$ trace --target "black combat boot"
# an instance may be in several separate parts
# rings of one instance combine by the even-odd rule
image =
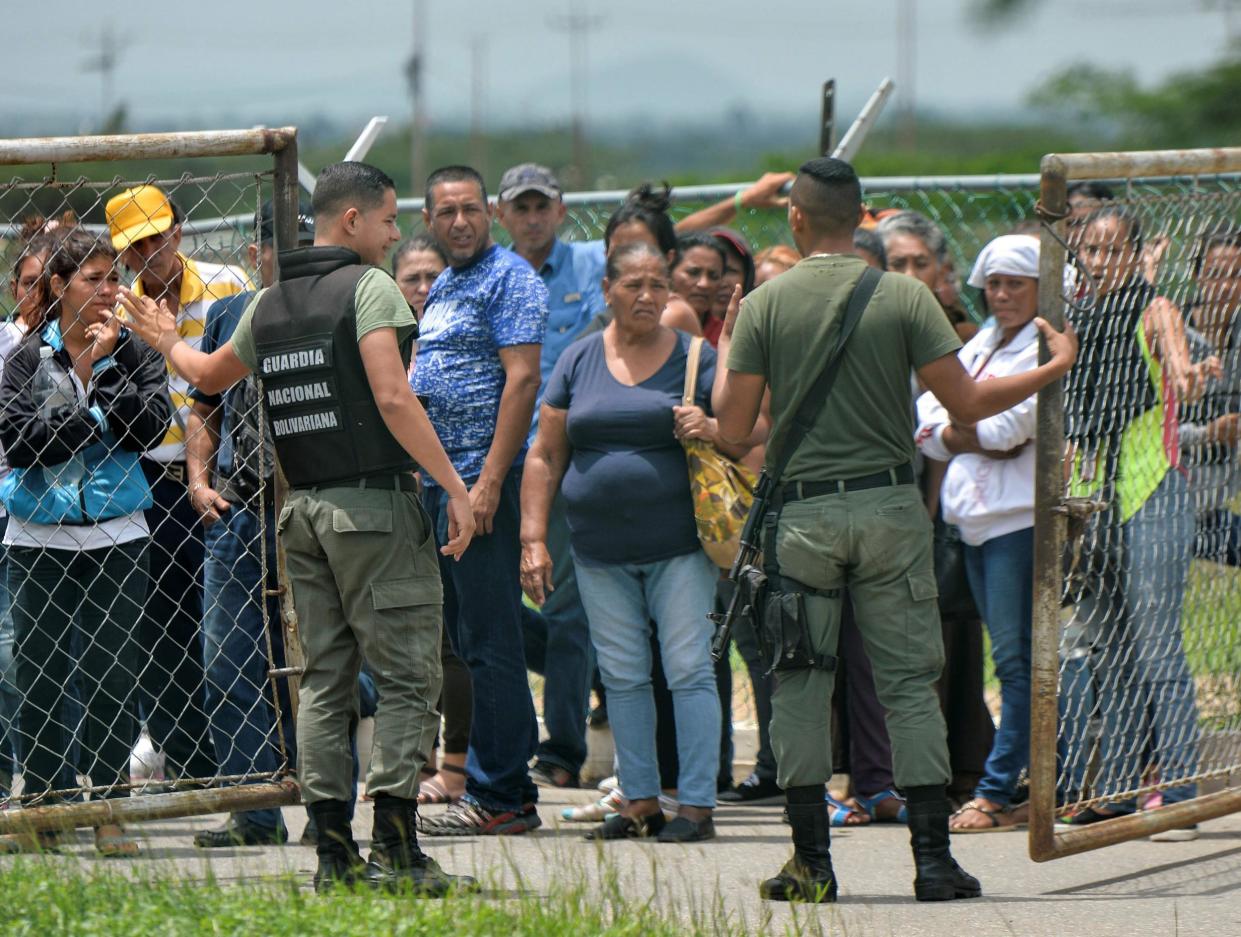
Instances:
[[[909,830],[916,872],[914,883],[915,898],[920,901],[938,901],[978,897],[982,895],[980,883],[960,867],[950,854],[949,824],[950,808],[944,785],[928,785],[905,788]]]
[[[769,900],[831,903],[837,900],[837,885],[830,857],[829,820],[823,784],[787,788],[786,792],[788,817],[792,830],[794,854],[776,876],[761,883],[759,889],[761,897]]]
[[[347,802],[334,800],[322,800],[307,804],[307,811],[316,828],[316,846],[318,865],[313,881],[316,893],[325,893],[338,886],[348,887],[359,881],[364,864],[358,847],[352,836]]]
[[[441,897],[452,890],[471,891],[478,887],[473,877],[448,875],[434,860],[424,854],[418,846],[416,830],[416,801],[379,793],[374,798],[374,821],[371,856],[365,870],[365,879],[371,886],[396,891],[408,888],[420,896]]]

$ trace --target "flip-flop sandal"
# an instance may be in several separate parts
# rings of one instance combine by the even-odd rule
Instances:
[[[842,828],[854,828],[869,825],[871,820],[866,813],[834,798],[830,794],[826,794],[825,798],[828,804],[829,819],[831,827]],[[851,821],[855,817],[860,819]]]
[[[974,811],[986,817],[991,825],[984,827],[960,827],[951,825],[950,820],[949,832],[953,834],[968,834],[1006,832],[1013,832],[1019,830],[1024,824],[1011,820],[1007,823],[1001,822],[1000,817],[1009,814],[1006,809],[995,811],[981,807],[976,801],[972,800],[964,805],[952,815],[953,820],[968,811]]]
[[[118,824],[105,824],[95,828],[95,847],[98,854],[105,858],[129,858],[138,856],[141,852],[138,843],[131,839]]]
[[[893,790],[889,788],[869,797],[854,794],[853,800],[857,809],[869,816],[872,822],[907,825],[908,821],[907,809],[904,799]],[[895,816],[885,817],[878,816],[877,805],[889,800],[894,800],[900,803],[900,808]]]
[[[417,802],[422,805],[443,804],[453,804],[460,800],[460,796],[453,797],[436,775],[421,782],[417,798]],[[448,764],[441,764],[439,771],[466,776],[467,772],[459,766]]]

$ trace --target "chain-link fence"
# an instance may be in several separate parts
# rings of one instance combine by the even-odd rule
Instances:
[[[196,392],[114,314],[122,287],[167,303],[187,344],[209,350],[226,343],[251,292],[274,274],[274,240],[293,246],[290,219],[296,219],[295,138],[291,130],[4,142],[0,154],[5,164],[52,164],[52,174],[35,182],[17,175],[0,185],[15,306],[0,330],[0,440],[7,461],[0,496],[6,514],[4,579],[10,613],[0,620],[8,659],[0,660],[0,782],[15,809],[0,814],[0,831],[97,824],[128,818],[180,815],[294,802],[297,788],[288,779],[294,733],[276,563],[274,464],[253,379],[215,396]],[[58,164],[181,156],[187,171],[178,177],[87,179]],[[275,153],[274,168],[194,175],[195,158]]]
[[[1044,162],[1041,211],[1049,223],[1042,234],[1041,314],[1056,322],[1065,311],[1080,340],[1078,361],[1061,386],[1046,389],[1040,398],[1033,698],[1031,854],[1041,860],[1151,834],[1172,839],[1199,821],[1241,808],[1241,515],[1241,431],[1241,179],[1218,174],[1241,170],[1241,150],[1049,157]],[[1128,180],[1124,187],[1068,189],[1067,182],[1107,176]],[[1182,173],[1183,181],[1149,185],[1144,178],[1156,173]]]

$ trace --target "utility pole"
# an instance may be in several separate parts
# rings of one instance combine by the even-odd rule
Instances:
[[[119,50],[112,27],[109,25],[104,27],[100,36],[98,51],[86,59],[81,68],[85,73],[98,73],[100,77],[101,111],[99,120],[100,130],[104,129],[112,117],[114,104],[114,89],[115,73],[119,59]]]
[[[569,13],[549,16],[548,23],[552,28],[568,34],[570,47],[573,160],[574,166],[570,183],[576,187],[587,186],[591,177],[590,166],[590,153],[586,125],[588,105],[587,82],[587,38],[589,33],[600,26],[604,20],[602,16],[579,12],[577,0],[569,0]]]
[[[897,31],[897,88],[901,90],[902,104],[900,111],[900,139],[905,149],[913,149],[916,145],[917,130],[916,121],[916,0],[898,0]]]
[[[426,0],[413,0],[413,51],[406,64],[405,73],[410,92],[412,108],[411,131],[411,193],[418,194],[427,177],[426,142],[428,123],[423,93],[424,89],[426,22]]]
[[[474,35],[470,45],[471,59],[470,132],[469,149],[471,165],[482,175],[486,177],[486,143],[484,135],[484,114],[486,103],[486,66],[487,38],[482,35]]]

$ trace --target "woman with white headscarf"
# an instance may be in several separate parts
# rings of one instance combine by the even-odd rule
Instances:
[[[991,636],[992,654],[1002,693],[1001,722],[974,797],[952,816],[952,832],[987,832],[1014,829],[1025,821],[1025,807],[1011,807],[1017,781],[1029,758],[1029,739],[1033,525],[1035,449],[1030,444],[1036,429],[1036,397],[1030,398],[1010,410],[972,425],[955,424],[945,408],[930,392],[918,398],[917,445],[928,458],[950,462],[940,494],[944,520],[960,527],[969,586]],[[1039,241],[1028,235],[1004,235],[988,243],[979,256],[967,283],[982,290],[992,321],[959,352],[960,361],[976,381],[1034,369],[1038,363],[1038,331],[1032,320],[1037,312]]]

